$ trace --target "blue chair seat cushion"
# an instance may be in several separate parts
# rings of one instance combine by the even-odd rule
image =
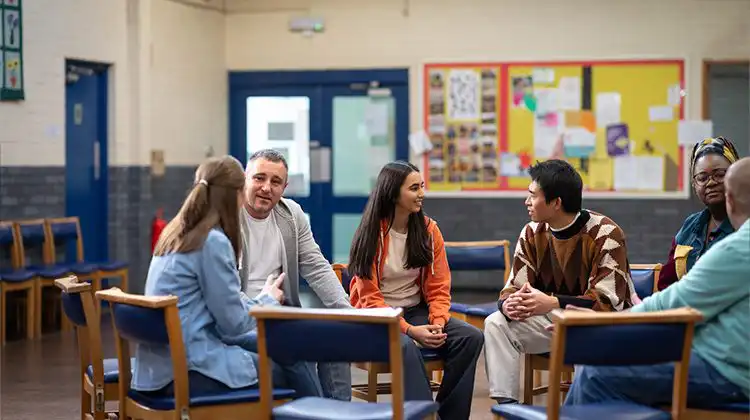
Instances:
[[[73,273],[77,275],[88,275],[93,273],[97,271],[98,269],[97,265],[88,263],[74,263],[72,264],[61,264],[61,266],[65,267],[68,271]]]
[[[712,411],[727,412],[746,413],[750,413],[750,402],[737,402],[733,403],[716,404],[706,405],[698,405],[688,404],[688,408],[692,408]]]
[[[21,269],[19,270],[0,270],[0,280],[7,282],[22,282],[27,281],[33,279],[37,275],[35,271]]]
[[[471,305],[467,310],[466,314],[470,316],[481,317],[485,318],[497,311],[498,311],[497,302],[493,302],[489,303],[485,303],[476,305]]]
[[[273,409],[273,420],[389,420],[393,418],[393,409],[391,403],[379,403],[349,402],[330,399],[311,397],[306,397],[282,405]],[[430,401],[405,401],[404,406],[404,418],[408,420],[415,419],[423,420],[428,415],[436,413],[438,409],[438,404]]]
[[[599,420],[603,419],[610,420],[672,420],[669,412],[645,406],[626,403],[604,403],[602,404],[589,404],[561,407],[559,420]],[[547,420],[546,406],[532,406],[516,404],[502,404],[491,407],[491,412],[508,420]]]
[[[49,265],[45,266],[33,266],[26,268],[29,270],[35,271],[39,276],[45,279],[56,279],[64,276],[70,272],[68,267],[64,265]]]
[[[129,266],[126,262],[118,261],[106,261],[108,262],[103,262],[98,264],[99,270],[104,271],[114,271],[123,269]]]
[[[190,395],[190,406],[194,407],[218,405],[225,405],[260,402],[260,390],[257,388],[243,388],[228,392],[194,395]],[[127,395],[137,403],[154,410],[165,411],[174,409],[175,401],[174,396],[166,396],[151,392],[143,392],[132,389],[131,388]],[[291,389],[283,389],[279,388],[273,390],[273,396],[275,400],[284,399],[290,399],[294,398],[295,392]]]
[[[468,309],[469,309],[470,305],[468,304],[462,303],[452,302],[450,307],[450,311],[458,313],[465,314]]]
[[[103,359],[104,383],[117,383],[119,380],[119,361],[115,358]],[[86,374],[93,382],[93,369],[92,365],[88,365],[86,372]],[[136,358],[131,358],[131,367],[134,363]]]

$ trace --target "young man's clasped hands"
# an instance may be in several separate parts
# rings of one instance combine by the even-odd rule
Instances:
[[[443,327],[439,325],[421,325],[419,326],[410,326],[407,330],[407,335],[417,342],[421,346],[427,348],[439,348],[446,342],[447,334],[443,331]]]
[[[559,300],[553,296],[548,295],[534,288],[528,283],[524,283],[520,289],[512,294],[503,302],[502,309],[503,313],[509,318],[514,321],[522,321],[534,315],[544,315],[555,309],[559,308]]]

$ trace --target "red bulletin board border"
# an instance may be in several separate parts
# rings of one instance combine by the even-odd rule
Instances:
[[[550,61],[487,62],[468,62],[452,63],[448,62],[428,63],[423,66],[422,91],[423,127],[429,133],[429,95],[430,85],[429,72],[434,69],[491,68],[499,69],[500,79],[498,100],[500,103],[495,105],[498,111],[499,153],[508,149],[509,124],[508,105],[510,100],[509,79],[509,67],[582,66],[598,66],[677,65],[679,69],[679,78],[681,89],[685,90],[685,61],[681,59],[642,59],[638,60],[618,59],[608,60]],[[498,188],[462,188],[451,193],[458,194],[470,191],[499,192],[512,192],[525,191],[525,189],[509,188],[507,177],[500,176]],[[679,144],[678,161],[678,189],[675,193],[684,193],[686,188],[683,174],[685,169],[684,154],[685,146]],[[429,192],[429,157],[426,153],[423,157],[424,179],[426,188]],[[679,114],[679,119],[683,120],[685,116],[685,99],[684,95],[680,97]],[[639,196],[644,194],[634,193],[629,195]],[[618,194],[618,191],[610,190],[614,194]],[[596,191],[600,193],[608,193],[604,191]]]

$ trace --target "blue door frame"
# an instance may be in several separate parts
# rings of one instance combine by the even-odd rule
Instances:
[[[333,118],[333,98],[341,96],[366,96],[371,82],[378,81],[378,88],[389,89],[396,105],[396,159],[408,160],[409,110],[408,69],[364,70],[267,71],[229,72],[229,152],[245,165],[247,156],[247,117],[246,98],[252,96],[306,96],[310,98],[310,140],[318,142],[321,148],[332,148]],[[316,240],[326,258],[330,261],[333,257],[333,213],[360,214],[366,205],[367,197],[346,197],[334,196],[332,182],[310,183],[310,197],[287,196],[298,202],[311,217],[311,227]],[[335,176],[332,166],[328,172]]]
[[[108,261],[108,135],[108,74],[109,68],[107,64],[74,60],[66,60],[65,67],[66,76],[65,97],[66,124],[65,135],[65,212],[66,216],[77,216],[80,221],[86,261]],[[68,249],[68,259],[72,255]]]

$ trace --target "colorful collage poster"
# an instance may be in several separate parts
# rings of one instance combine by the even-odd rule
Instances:
[[[22,18],[21,0],[0,0],[0,100],[6,101],[11,100],[23,100],[25,96],[24,92],[23,71],[23,51]]]
[[[498,184],[499,170],[498,125],[498,68],[458,68],[444,69],[436,68],[429,71],[429,105],[427,123],[430,140],[433,146],[428,158],[429,189],[448,191],[452,190],[496,188]]]

